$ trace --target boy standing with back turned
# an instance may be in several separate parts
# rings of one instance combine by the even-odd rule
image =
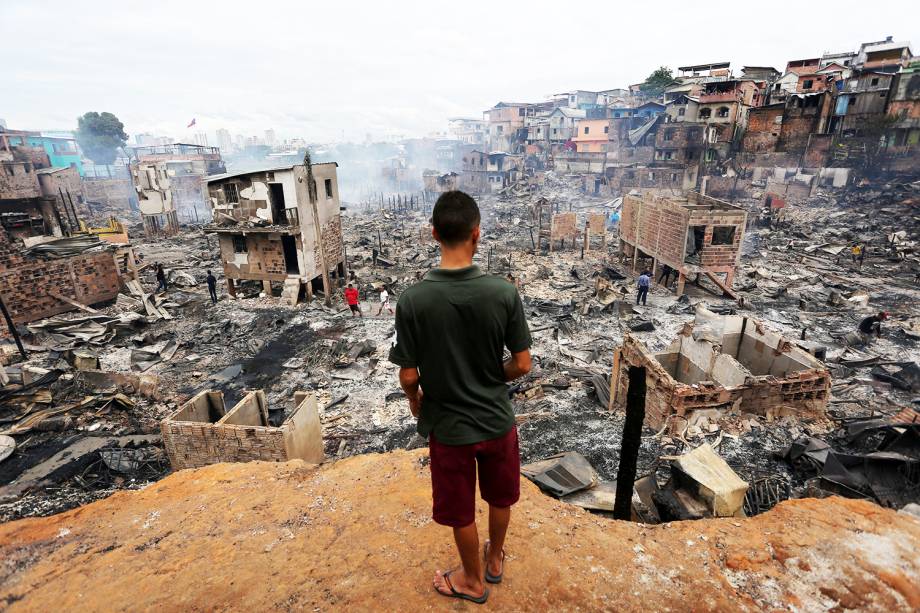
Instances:
[[[418,420],[418,433],[429,438],[434,522],[452,527],[462,566],[451,571],[436,571],[432,585],[442,595],[484,604],[490,593],[485,583],[501,583],[504,569],[504,543],[513,504],[519,499],[520,461],[517,432],[506,384],[530,371],[530,336],[521,300],[516,288],[500,277],[487,275],[471,262],[480,238],[480,214],[475,200],[461,191],[442,193],[432,211],[433,236],[441,245],[441,265],[399,296],[396,312],[397,341],[388,358],[400,367],[400,383],[408,398],[411,412]],[[478,471],[481,497],[489,504],[489,538],[481,554],[475,517],[475,490]],[[502,360],[505,346],[513,355],[507,363]]]

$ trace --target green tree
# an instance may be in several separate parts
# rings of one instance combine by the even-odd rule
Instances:
[[[640,91],[645,95],[651,97],[656,97],[662,94],[664,90],[675,82],[671,69],[665,66],[661,66],[649,75],[645,81],[640,86]]]
[[[107,112],[88,112],[78,118],[78,129],[76,135],[77,142],[86,156],[97,164],[112,164],[117,156],[118,149],[125,146],[128,136],[124,131],[124,125],[114,114]]]

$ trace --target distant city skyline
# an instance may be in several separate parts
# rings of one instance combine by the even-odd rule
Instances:
[[[22,0],[0,2],[0,29],[6,49],[0,80],[8,86],[1,111],[10,129],[74,130],[78,116],[88,111],[110,111],[122,120],[129,135],[144,133],[171,135],[178,141],[194,142],[195,135],[205,133],[210,141],[220,129],[249,138],[273,129],[278,142],[298,137],[314,142],[389,140],[398,135],[415,137],[445,130],[449,116],[476,117],[499,101],[538,101],[560,91],[609,89],[639,82],[660,65],[679,66],[702,62],[730,61],[736,74],[743,65],[771,65],[781,70],[789,59],[857,49],[861,42],[892,37],[919,43],[920,7],[900,0],[884,11],[866,11],[863,3],[841,0],[830,11],[821,3],[782,2],[771,4],[769,14],[783,20],[782,28],[745,27],[762,21],[763,6],[713,1],[702,10],[686,10],[687,4],[663,0],[655,3],[655,14],[667,17],[638,28],[621,23],[621,8],[608,3],[575,12],[578,19],[547,18],[547,12],[566,11],[556,3],[534,1],[523,12],[520,7],[472,0],[463,10],[482,19],[438,20],[435,8],[415,3],[363,5],[359,11],[348,3],[267,2],[261,9],[276,17],[270,32],[255,44],[235,34],[253,18],[251,3],[225,2],[217,10],[211,5],[166,0],[156,5],[134,5],[104,0],[89,5],[33,2]],[[41,24],[42,38],[37,44],[29,24]],[[600,25],[600,29],[583,29],[586,22]]]

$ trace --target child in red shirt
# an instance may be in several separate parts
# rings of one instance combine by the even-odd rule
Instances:
[[[350,283],[344,293],[347,304],[352,312],[353,318],[357,312],[358,317],[363,317],[359,304],[359,295],[358,290],[354,288]]]

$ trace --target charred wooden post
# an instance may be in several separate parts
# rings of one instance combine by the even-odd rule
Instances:
[[[615,501],[613,514],[616,519],[631,520],[632,497],[637,468],[637,462],[641,441],[641,433],[645,415],[646,385],[646,371],[645,367],[630,366],[628,372],[628,386],[626,404],[626,417],[623,430],[622,443],[618,469]]]

